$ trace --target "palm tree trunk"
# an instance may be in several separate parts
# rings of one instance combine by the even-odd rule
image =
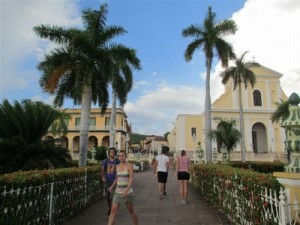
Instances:
[[[241,138],[241,156],[242,162],[245,162],[245,141],[244,126],[243,109],[242,100],[242,96],[241,83],[239,83],[239,106],[240,122]]]
[[[90,114],[92,99],[92,90],[90,85],[85,85],[83,89],[81,107],[81,115],[80,134],[80,147],[79,162],[79,166],[86,166],[87,159],[88,141],[89,126],[90,120]]]
[[[211,162],[212,160],[212,140],[208,138],[207,132],[211,130],[211,106],[210,87],[210,78],[211,64],[211,60],[209,57],[207,60],[206,85],[205,100],[205,138],[206,156],[206,162]]]
[[[113,90],[112,99],[111,117],[110,122],[110,140],[109,147],[114,147],[115,139],[115,134],[116,118],[116,94],[115,90]]]

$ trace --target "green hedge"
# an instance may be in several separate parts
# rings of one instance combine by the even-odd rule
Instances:
[[[232,224],[242,224],[241,218],[249,222],[249,224],[268,224],[270,221],[262,221],[264,209],[263,208],[265,204],[261,195],[265,189],[269,190],[271,189],[279,195],[280,188],[284,187],[270,174],[264,174],[243,169],[234,168],[228,165],[214,164],[202,164],[198,165],[193,165],[191,174],[192,184],[207,201],[212,205],[216,207],[231,220]]]
[[[52,224],[60,224],[84,208],[100,200],[102,196],[103,190],[101,175],[101,166],[91,166],[93,167],[69,168],[57,169],[40,171],[36,170],[35,171],[17,172],[0,176],[0,191],[1,195],[0,204],[0,224],[14,225],[49,224],[52,217]],[[52,211],[50,208],[51,204],[52,202]]]
[[[248,169],[261,173],[267,173],[280,172],[284,172],[284,166],[287,164],[277,161],[279,162],[230,162],[230,165],[233,167]]]

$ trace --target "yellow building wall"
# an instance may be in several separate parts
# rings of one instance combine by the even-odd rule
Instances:
[[[244,117],[245,139],[246,151],[252,152],[254,148],[252,141],[253,130],[259,134],[261,127],[264,127],[265,131],[263,135],[265,135],[265,140],[260,139],[260,145],[263,146],[263,151],[270,152],[282,152],[284,149],[284,139],[285,141],[284,129],[280,127],[280,124],[271,122],[271,117],[277,107],[276,103],[280,102],[280,99],[287,100],[288,98],[282,90],[280,83],[281,74],[268,68],[263,66],[250,68],[256,74],[256,85],[252,88],[249,84],[246,90],[243,85],[242,93]],[[195,148],[194,141],[191,136],[191,127],[196,127],[197,133],[196,142],[200,141],[202,148],[205,148],[205,135],[204,126],[205,122],[204,113],[198,115],[186,114],[181,114],[177,116],[175,128],[170,133],[168,139],[175,143],[170,143],[170,146],[176,146],[176,150],[180,150],[181,147],[191,151]],[[218,117],[231,119],[235,119],[239,129],[239,113],[238,90],[233,90],[233,82],[229,81],[224,87],[224,92],[216,101],[212,103],[212,129],[216,129],[218,124],[213,118]],[[260,90],[262,105],[260,106],[254,106],[253,97],[253,90]],[[240,147],[239,145],[235,151],[240,151]],[[216,143],[212,145],[216,148]]]
[[[90,125],[89,134],[89,145],[88,147],[90,150],[94,147],[102,146],[109,147],[109,123],[105,124],[106,118],[110,119],[111,113],[111,109],[107,109],[107,110],[102,116],[99,109],[91,109],[91,113],[90,118],[95,118],[95,125]],[[81,117],[81,109],[66,109],[65,113],[71,117],[68,121],[68,132],[63,138],[62,145],[68,148],[73,158],[78,158],[79,152],[79,143],[80,129],[80,125],[76,125],[76,119]],[[126,135],[131,132],[131,128],[127,121],[127,116],[123,110],[117,109],[116,115],[115,136],[115,140],[116,142],[115,147],[119,150],[125,150],[126,146]],[[48,133],[46,137],[53,137],[52,133]]]

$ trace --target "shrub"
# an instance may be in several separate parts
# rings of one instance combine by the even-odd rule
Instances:
[[[257,172],[262,173],[267,173],[280,172],[284,172],[284,167],[286,164],[282,162],[278,161],[273,161],[275,162],[243,162],[230,162],[230,165],[233,167],[241,168],[246,169],[250,169]]]

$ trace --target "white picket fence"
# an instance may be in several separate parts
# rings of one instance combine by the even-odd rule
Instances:
[[[59,181],[37,186],[31,186],[17,189],[4,187],[4,189],[0,195],[0,224],[11,225],[18,225],[26,223],[26,225],[37,224],[51,225],[60,224],[76,213],[80,210],[97,201],[102,197],[103,191],[100,187],[100,181],[99,174],[88,176],[86,172],[85,175],[66,180],[67,181]]]
[[[300,211],[299,204],[295,198],[293,203],[287,202],[286,194],[282,188],[280,190],[278,194],[276,191],[260,188],[263,190],[259,197],[255,201],[255,203],[259,202],[264,210],[258,215],[248,215],[252,213],[252,208],[255,207],[252,200],[247,199],[247,197],[238,195],[238,190],[245,190],[242,184],[233,184],[230,180],[226,180],[225,183],[228,184],[232,183],[235,188],[227,189],[223,187],[219,187],[216,182],[214,185],[214,191],[219,193],[223,193],[223,197],[219,195],[219,200],[222,199],[222,207],[221,211],[226,212],[235,212],[235,215],[226,215],[233,224],[244,225],[268,224],[287,225],[300,225],[300,220],[299,215]],[[260,218],[259,221],[253,221],[252,217],[258,217]],[[251,191],[250,196],[256,196]]]
[[[280,225],[295,225],[300,223],[299,212],[299,204],[296,198],[296,196],[293,202],[294,203],[288,203],[286,200],[286,196],[284,191],[281,187],[279,194],[279,196],[277,196],[276,191],[272,193],[272,189],[268,191],[265,187],[264,193],[261,194],[261,199],[265,205],[264,210],[263,220],[272,220]]]

